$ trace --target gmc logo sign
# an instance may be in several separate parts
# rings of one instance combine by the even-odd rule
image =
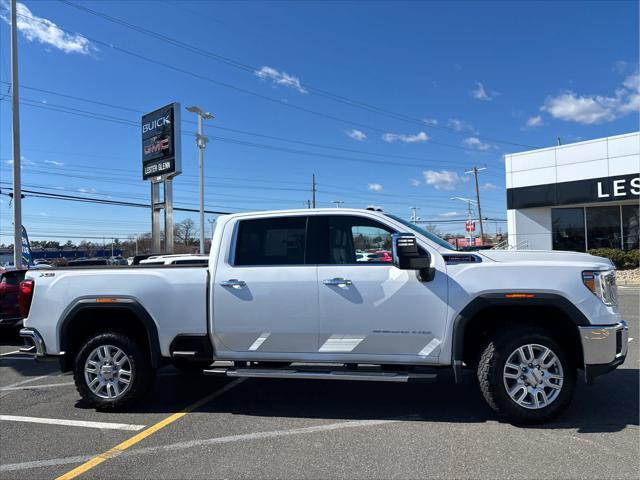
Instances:
[[[164,138],[149,145],[144,146],[144,155],[148,155],[166,150],[170,148],[170,142],[168,138]]]

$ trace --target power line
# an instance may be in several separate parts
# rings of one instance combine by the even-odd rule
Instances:
[[[114,23],[152,38],[158,39],[177,47],[217,61],[252,74],[256,72],[258,68],[202,48],[145,28],[115,17],[66,0],[59,0],[60,2],[77,9],[110,22]],[[306,90],[337,102],[378,114],[424,127],[428,125],[422,120],[411,116],[396,112],[361,101],[327,91],[302,82],[300,86]],[[461,131],[452,127],[432,125],[428,128],[441,130],[458,135],[465,135],[476,134],[471,131]],[[533,149],[534,147],[509,141],[483,136],[473,135],[489,141]]]
[[[229,83],[223,82],[207,76],[156,60],[141,54],[117,46],[111,43],[96,39],[58,26],[59,29],[72,35],[80,35],[89,40],[104,47],[145,61],[162,67],[230,89],[286,107],[336,121],[342,123],[367,129],[381,133],[387,133],[387,131],[373,126],[349,120],[313,110],[290,102],[285,102],[280,99],[261,94]],[[431,140],[430,139],[429,144],[434,144],[476,153],[484,153],[462,146]],[[47,25],[44,21],[28,16],[18,14],[18,16],[37,22]],[[528,148],[533,148],[535,147],[524,146]]]
[[[90,203],[107,205],[143,208],[151,208],[149,204],[146,204],[124,201],[102,199],[73,195],[61,194],[57,194],[32,190],[22,190],[24,194],[38,198],[43,198],[76,202],[85,203]],[[199,212],[198,209],[174,207],[175,212],[176,211],[195,213]],[[205,210],[205,213],[220,215],[224,215],[232,212]],[[3,195],[12,196],[12,194],[2,192]],[[12,192],[14,188],[8,188],[6,189]]]
[[[439,160],[421,157],[394,154],[390,154],[353,149],[309,142],[277,136],[269,135],[216,125],[206,125],[205,130],[211,128],[251,136],[313,147],[386,158],[395,158],[422,161],[437,164],[443,164],[448,165],[452,163],[467,164],[467,162],[447,160]],[[131,108],[62,93],[28,86],[20,86],[26,89],[32,90],[75,100],[112,108],[135,112],[140,114],[145,113],[141,110]],[[94,115],[97,120],[113,120],[117,123],[130,124],[138,126],[138,122],[132,120],[109,116],[103,116],[97,113],[54,104],[45,104],[60,109],[68,109],[74,112],[90,115]],[[27,99],[23,97],[23,100],[31,103],[31,106],[45,108],[42,103],[34,99]],[[184,123],[196,125],[196,121],[183,120]],[[9,83],[0,81],[0,83]]]
[[[402,162],[393,162],[352,157],[340,156],[289,148],[263,144],[225,137],[215,136],[209,135],[209,138],[220,142],[252,147],[265,150],[278,151],[302,155],[354,162],[414,168],[424,168],[430,165],[425,164]],[[98,114],[84,110],[66,107],[58,105],[43,104],[31,99],[23,99],[20,103],[27,106],[96,119],[98,120],[117,123],[125,125],[139,127],[138,123],[120,118]],[[192,134],[195,132],[183,131],[182,134]],[[453,163],[443,161],[442,163],[448,164]]]

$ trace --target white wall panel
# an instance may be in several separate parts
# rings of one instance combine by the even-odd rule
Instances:
[[[505,172],[508,173],[512,171],[512,156],[510,155],[505,155],[504,159],[505,161]]]
[[[512,161],[511,165],[512,171],[521,171],[555,166],[555,151],[552,149],[546,149],[534,151],[512,156]]]
[[[512,173],[512,188],[515,188],[534,185],[539,185],[551,183],[556,183],[556,167],[549,167],[547,168],[541,168],[533,170],[521,171]]]
[[[559,165],[557,168],[557,182],[559,183],[593,178],[606,177],[608,176],[608,161],[605,159],[588,162],[583,162],[579,164]]]
[[[556,157],[557,165],[565,165],[575,163],[579,163],[607,158],[607,138],[595,141],[586,143],[575,144],[558,147],[556,153]]]
[[[621,156],[609,159],[609,175],[614,176],[632,174],[640,174],[640,155],[637,154],[633,155]]]
[[[623,156],[634,155],[640,156],[640,134],[633,134],[610,138],[608,140],[608,154],[609,158],[619,157]]]
[[[515,212],[516,234],[516,240],[518,243],[526,240],[528,244],[528,249],[539,250],[552,250],[551,225],[551,208],[547,207],[541,208],[523,209]]]

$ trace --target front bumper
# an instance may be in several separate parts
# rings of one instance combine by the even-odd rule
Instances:
[[[626,357],[628,349],[628,325],[624,320],[619,323],[614,325],[579,327],[583,353],[585,377],[587,383],[591,383],[594,378],[610,371],[616,368],[623,363]]]

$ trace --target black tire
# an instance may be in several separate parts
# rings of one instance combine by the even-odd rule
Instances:
[[[117,332],[101,332],[87,339],[78,353],[74,362],[74,382],[79,393],[84,400],[99,410],[120,410],[131,405],[140,400],[148,393],[152,386],[155,378],[155,371],[152,367],[150,360],[149,353],[125,334]],[[108,345],[116,347],[125,353],[129,359],[131,375],[130,382],[121,395],[114,398],[104,398],[95,393],[90,389],[85,376],[85,365],[89,356],[96,348]]]
[[[558,416],[570,403],[575,389],[576,381],[576,367],[567,353],[565,348],[557,341],[553,333],[541,330],[537,328],[522,326],[524,327],[510,327],[506,330],[495,335],[491,338],[481,354],[477,368],[477,376],[482,394],[489,405],[501,418],[515,424],[532,424],[546,422]],[[551,349],[561,364],[563,372],[563,382],[559,393],[556,398],[545,407],[534,409],[524,408],[509,396],[503,376],[504,368],[509,356],[518,348],[528,344],[537,344]]]

